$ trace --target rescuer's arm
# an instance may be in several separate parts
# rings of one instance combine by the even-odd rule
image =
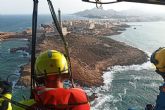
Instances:
[[[0,94],[5,97],[9,99],[13,98],[12,97],[12,83],[5,81],[0,81]],[[10,103],[2,97],[0,97],[0,110],[12,110],[11,103]]]
[[[162,77],[164,80],[164,84],[163,85],[159,87],[159,92],[160,90],[158,97],[157,95],[156,105],[154,110],[165,110],[165,102],[164,104],[165,100],[165,73],[163,72],[158,71],[160,70],[156,70],[156,74],[157,73],[162,76]]]

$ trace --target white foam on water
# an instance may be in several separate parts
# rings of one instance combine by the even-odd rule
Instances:
[[[26,38],[22,38],[20,39],[16,39],[18,40],[22,40],[20,41],[24,40],[22,41],[28,41],[28,39]]]
[[[135,90],[137,87],[136,82],[129,81],[129,84],[133,87],[134,87]]]
[[[111,84],[113,80],[114,76],[114,73],[125,71],[132,70],[138,71],[141,70],[151,70],[153,69],[154,71],[154,68],[150,62],[149,61],[140,65],[136,65],[124,66],[119,66],[121,65],[114,66],[110,68],[108,68],[108,71],[104,72],[103,76],[102,76],[104,81],[104,85],[100,87],[95,88],[95,92],[99,94],[100,96],[92,102],[92,110],[100,110],[97,108],[101,107],[100,108],[104,105],[104,103],[108,102],[117,103],[118,101],[122,101],[122,96],[126,95],[127,91],[127,90],[125,87],[123,92],[118,94],[119,97],[118,98],[111,95],[104,94],[104,92],[110,92],[111,88]],[[135,88],[136,88],[136,82],[128,82]],[[141,78],[141,77],[136,76],[138,77],[131,76],[135,79],[133,80],[137,80]],[[111,110],[118,110],[118,108],[116,107],[112,109],[110,106]]]
[[[153,67],[152,65],[149,61],[140,65],[136,65],[126,66],[121,66],[119,65],[111,67],[113,68],[108,68],[109,71],[105,72],[104,73],[102,77],[103,77],[104,81],[103,84],[104,82],[104,86],[108,86],[107,85],[109,86],[113,79],[113,74],[118,72],[132,70],[138,71],[141,70],[147,70],[154,69],[154,65]],[[141,77],[136,77],[138,79]]]
[[[93,107],[92,105],[91,110],[101,110],[99,109],[108,110],[118,110],[118,108],[116,107],[111,107],[111,109],[107,108],[109,109],[103,109],[104,107],[103,106],[106,101],[110,102],[114,101],[112,102],[116,102],[120,101],[116,99],[111,95],[102,95],[102,96],[98,98],[94,101],[92,103]]]
[[[156,88],[160,86],[162,84],[160,83],[153,82],[149,84],[144,84],[144,86],[152,88]]]
[[[153,68],[152,63],[151,64],[149,60],[148,62],[146,62],[140,65],[136,65],[124,66],[116,65],[118,66],[114,66],[111,68],[107,68],[111,71],[113,71],[117,72],[122,71],[135,70],[137,71],[145,69],[148,70]]]

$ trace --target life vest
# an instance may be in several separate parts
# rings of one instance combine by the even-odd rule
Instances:
[[[0,98],[0,109],[2,109],[2,108],[8,108],[6,110],[12,110],[12,106],[11,106],[11,103],[5,100],[4,98]],[[12,94],[9,93],[7,93],[3,95],[5,97],[9,99],[11,99],[12,98]],[[5,104],[5,103],[7,103]],[[4,107],[4,106],[6,106]],[[5,101],[6,101],[6,102]]]
[[[37,88],[35,91],[35,101],[38,102],[32,105],[31,110],[38,109],[38,108],[42,110],[90,110],[90,105],[88,101],[88,99],[85,92],[81,89],[77,88],[66,89],[62,88]]]

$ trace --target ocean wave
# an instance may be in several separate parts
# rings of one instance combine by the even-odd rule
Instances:
[[[113,95],[109,93],[111,91],[112,87],[112,82],[114,78],[114,74],[123,72],[124,71],[130,71],[134,70],[132,71],[149,70],[153,70],[155,69],[153,65],[152,67],[152,65],[149,61],[147,62],[146,62],[140,65],[136,65],[124,66],[117,65],[107,69],[109,70],[105,72],[104,71],[103,77],[102,75],[104,81],[104,85],[99,87],[94,88],[90,88],[93,89],[88,91],[89,93],[89,91],[93,92],[98,93],[98,98],[91,103],[92,107],[92,110],[95,110],[104,109],[104,105],[106,105],[106,103],[111,103],[112,107],[112,108],[109,109],[114,110],[118,110],[118,107],[114,105],[119,102],[122,102],[123,98],[127,93],[127,89],[129,88],[124,88],[123,91],[119,92],[117,96],[113,96]],[[134,89],[138,88],[136,87],[137,85],[137,81],[141,79],[141,76],[138,76],[133,74],[129,76],[132,77],[133,80],[128,82]],[[154,83],[152,86],[156,86]]]
[[[161,83],[151,82],[153,83],[145,84],[143,85],[147,87],[154,88],[158,87],[162,84]]]
[[[112,95],[107,95],[109,96],[105,95],[102,95],[102,96],[96,99],[92,104],[93,106],[90,108],[93,110],[110,110],[109,107],[107,108],[104,106],[103,106],[105,102],[108,102],[106,101],[110,102],[114,102],[115,103],[119,101],[119,100],[114,98]],[[118,110],[118,108],[116,107],[111,107],[111,110]]]
[[[18,40],[23,41],[21,40],[25,41],[29,41],[28,40],[27,38],[15,38]]]
[[[137,65],[123,66],[117,65],[110,68],[108,68],[108,70],[116,72],[121,71],[135,70],[137,71],[145,69],[146,70],[154,69],[152,68],[155,66],[152,66],[152,62],[151,64],[149,60],[148,62],[142,63],[144,64]]]
[[[152,70],[150,69],[154,70],[156,68],[153,66],[152,65],[149,61],[147,62],[146,62],[140,65],[135,65],[127,66],[123,66],[117,65],[110,68],[109,67],[107,72],[104,72],[103,76],[102,76],[104,80],[104,82],[102,83],[106,84],[104,86],[110,85],[110,83],[111,83],[113,79],[113,75],[114,73],[124,71],[133,70],[137,71],[142,70]]]
[[[135,90],[137,87],[136,83],[137,84],[138,83],[130,81],[128,82]]]

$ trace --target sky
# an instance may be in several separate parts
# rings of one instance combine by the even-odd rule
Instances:
[[[17,14],[32,14],[33,4],[33,0],[0,0],[0,15]],[[63,14],[70,14],[87,9],[95,8],[97,6],[94,4],[83,2],[80,0],[52,0],[52,2],[54,6],[56,11],[60,8]],[[123,10],[131,9],[133,8],[140,9],[152,12],[165,12],[165,6],[154,5],[135,3],[121,2],[123,3],[117,3],[113,4],[103,5],[103,9],[107,10],[108,9],[113,9],[118,11]],[[49,9],[47,4],[47,0],[39,0],[39,14],[50,14]],[[108,1],[113,1],[111,0],[105,0]]]

